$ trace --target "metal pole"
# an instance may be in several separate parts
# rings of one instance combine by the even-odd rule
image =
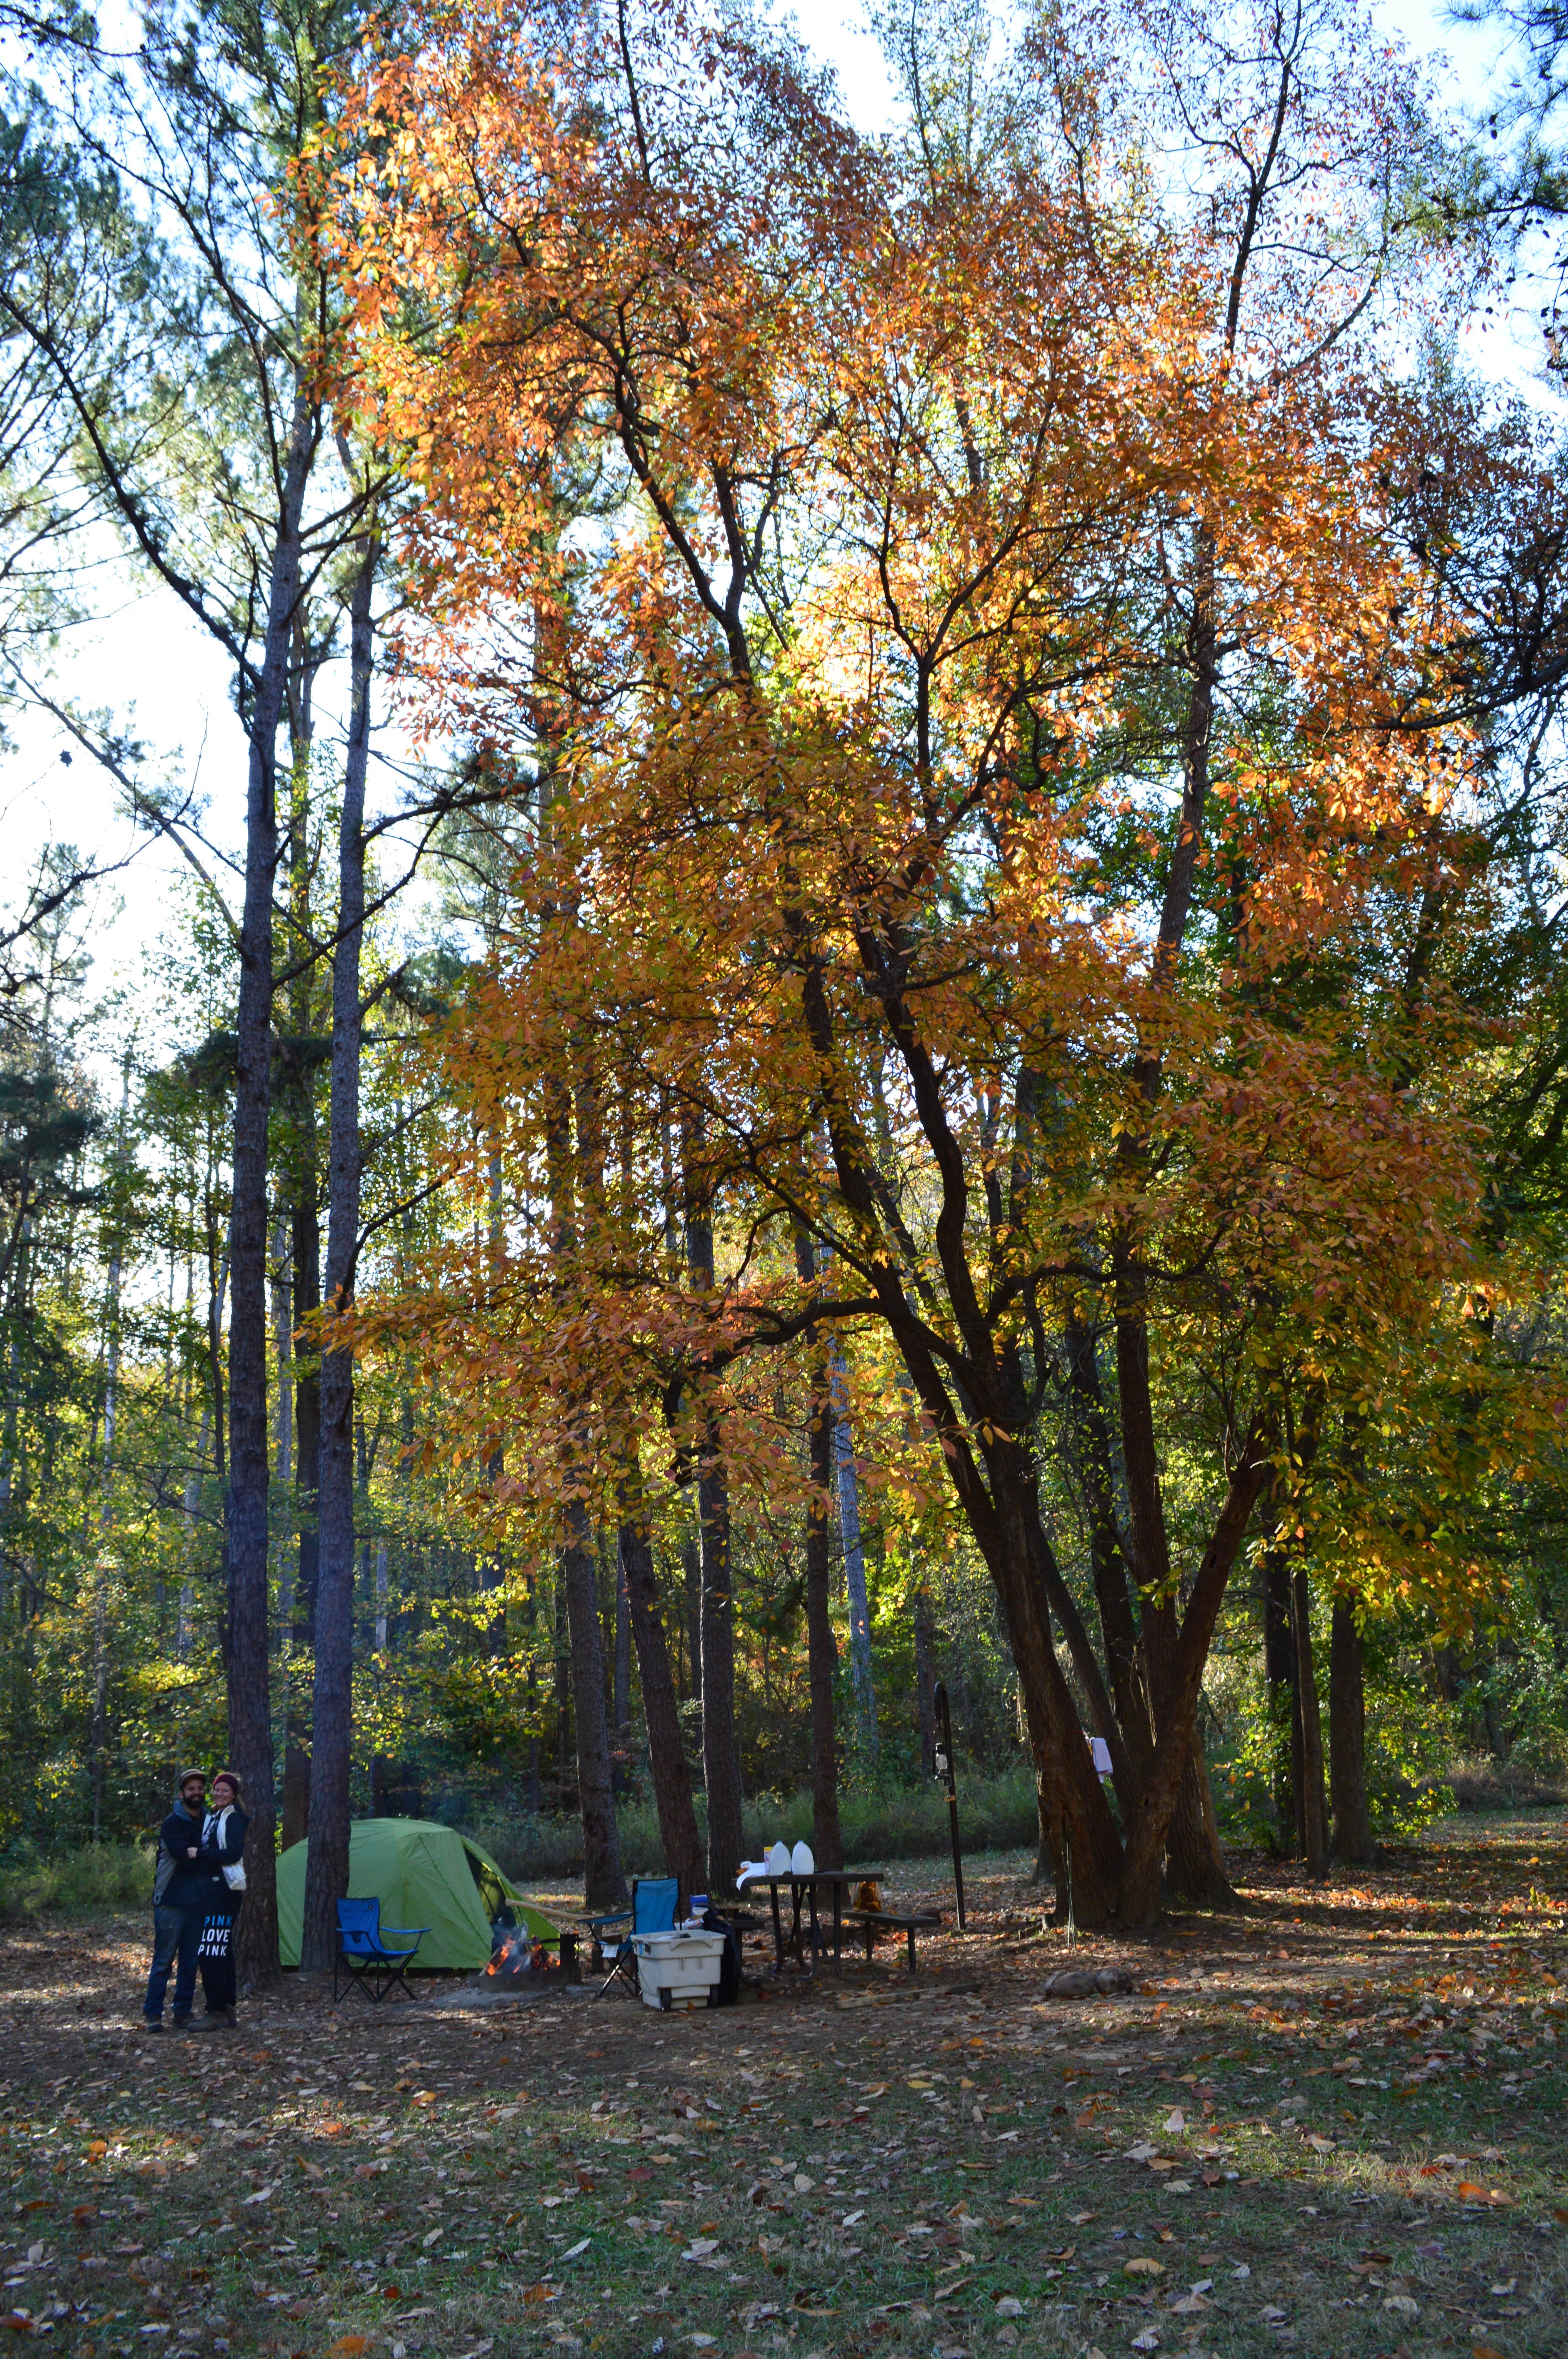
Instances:
[[[936,1681],[934,1693],[934,1701],[938,1722],[938,1737],[935,1762],[936,1776],[946,1784],[947,1794],[958,1928],[966,1930],[965,1904],[949,1705],[945,1681]]]

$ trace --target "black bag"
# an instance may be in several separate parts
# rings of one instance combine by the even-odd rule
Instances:
[[[739,1939],[734,1928],[710,1908],[703,1918],[704,1930],[721,1933],[724,1937],[719,1983],[708,1991],[708,2003],[709,2007],[731,2006],[738,2002],[741,1980],[741,1955]]]

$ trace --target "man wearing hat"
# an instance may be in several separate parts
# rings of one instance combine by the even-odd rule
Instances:
[[[177,1802],[160,1828],[153,1895],[156,1943],[143,2011],[147,2030],[162,2032],[165,1995],[171,1968],[178,1962],[172,2010],[172,2027],[181,2032],[189,2027],[202,1931],[216,1880],[222,1889],[222,1875],[211,1861],[201,1858],[207,1779],[204,1771],[191,1767],[179,1777]]]

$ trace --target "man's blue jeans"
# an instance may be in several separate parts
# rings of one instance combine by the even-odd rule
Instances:
[[[178,1959],[172,2013],[177,2019],[191,2014],[198,1968],[198,1953],[207,1913],[207,1907],[179,1908],[158,1906],[154,1909],[155,1948],[144,2008],[145,2019],[150,2023],[161,2020],[170,1969]]]

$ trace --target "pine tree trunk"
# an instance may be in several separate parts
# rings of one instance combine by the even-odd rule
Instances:
[[[568,1538],[558,1558],[569,1633],[571,1690],[575,1730],[579,1812],[583,1832],[586,1906],[591,1910],[622,1907],[628,1898],[613,1803],[595,1556],[590,1521],[581,1501],[571,1501],[566,1509]]]
[[[311,1800],[300,1962],[305,1971],[328,1972],[338,1949],[337,1903],[348,1895],[352,1717],[351,1700],[354,1560],[354,1361],[351,1348],[325,1349],[320,1363],[319,1554],[312,1718]],[[371,612],[377,553],[374,538],[366,538],[351,603],[351,710],[339,842],[339,907],[332,964],[332,1030],[326,1304],[330,1321],[351,1310],[353,1298],[362,1197],[360,1099],[362,1042],[361,970],[364,899],[364,815],[373,652]]]
[[[1263,1552],[1260,1568],[1265,1668],[1271,1745],[1271,1789],[1281,1854],[1287,1857],[1300,1854],[1298,1797],[1302,1786],[1297,1760],[1299,1719],[1296,1705],[1296,1664],[1288,1559],[1281,1547],[1271,1544]]]
[[[648,1736],[651,1772],[666,1874],[678,1877],[687,1898],[706,1881],[702,1845],[694,1807],[690,1776],[683,1745],[679,1712],[659,1602],[651,1536],[644,1519],[628,1514],[620,1529],[620,1553]]]
[[[1334,1857],[1349,1864],[1371,1864],[1378,1854],[1370,1825],[1365,1781],[1365,1722],[1362,1638],[1354,1597],[1337,1592],[1333,1602],[1330,1646],[1329,1745]]]
[[[631,1752],[631,1638],[627,1579],[623,1551],[618,1545],[615,1570],[615,1593],[612,1681],[613,1700],[614,1785],[618,1797],[629,1791]]]
[[[266,1318],[266,1234],[273,961],[273,887],[276,858],[276,742],[283,708],[290,635],[300,594],[300,519],[314,444],[314,421],[303,392],[296,397],[270,572],[263,658],[250,713],[244,884],[241,936],[232,1196],[230,1375],[230,1483],[225,1505],[226,1631],[229,1752],[242,1784],[250,1821],[246,1904],[239,1918],[237,1969],[242,1984],[271,1980],[278,1969],[275,1867],[276,1812],[268,1660],[268,1437]]]
[[[1327,1847],[1324,1794],[1324,1766],[1321,1722],[1315,1679],[1311,1622],[1311,1593],[1305,1565],[1297,1563],[1292,1576],[1292,1625],[1298,1673],[1296,1691],[1302,1767],[1300,1792],[1303,1829],[1303,1854],[1309,1875],[1319,1880],[1326,1875]]]
[[[319,1556],[319,1512],[321,1409],[319,1360],[313,1340],[300,1345],[295,1362],[295,1495],[299,1525],[290,1634],[292,1647],[312,1651],[316,1645]],[[297,1108],[296,1200],[291,1221],[293,1315],[296,1334],[311,1332],[320,1306],[320,1252],[313,1110],[308,1103]],[[290,1672],[285,1701],[286,1722],[282,1828],[283,1848],[307,1839],[309,1828],[310,1775],[309,1722],[296,1673]],[[308,1093],[312,1084],[306,1071],[301,1087]]]
[[[705,1437],[706,1460],[698,1482],[702,1581],[701,1638],[703,1756],[708,1822],[708,1889],[714,1896],[733,1892],[743,1847],[742,1803],[734,1727],[734,1616],[730,1523],[727,1477],[716,1430],[710,1427]]]

